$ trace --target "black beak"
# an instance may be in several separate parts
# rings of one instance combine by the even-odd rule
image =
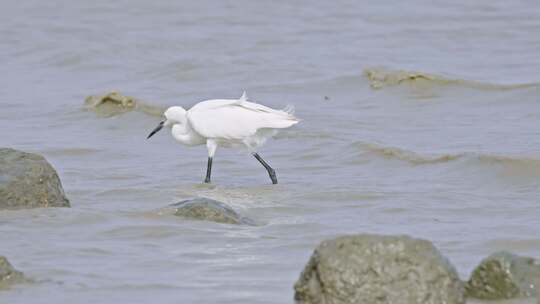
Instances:
[[[147,139],[148,139],[163,128],[165,121],[161,121],[155,129],[148,135]]]

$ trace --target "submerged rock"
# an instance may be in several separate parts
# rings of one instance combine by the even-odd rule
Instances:
[[[0,289],[8,287],[13,284],[20,283],[24,280],[23,274],[15,269],[4,256],[0,256]]]
[[[107,94],[100,96],[88,96],[85,100],[85,104],[86,108],[94,110],[97,113],[104,116],[111,116],[120,114],[134,110],[137,104],[135,100],[131,97],[123,95],[117,92],[111,92]]]
[[[380,303],[408,304],[429,303],[437,304],[444,303],[464,303],[464,288],[453,266],[439,252],[430,242],[405,236],[389,236],[363,234],[339,237],[335,239],[324,241],[316,248],[295,286],[295,300],[299,303],[311,304]]]
[[[427,89],[435,85],[439,86],[450,85],[459,86],[476,89],[487,90],[501,90],[525,88],[534,86],[535,88],[538,84],[494,84],[456,78],[449,76],[429,73],[418,71],[411,71],[395,69],[389,69],[382,67],[369,67],[362,70],[372,89],[380,89],[385,87],[394,86],[405,84],[414,85],[415,87]]]
[[[88,96],[85,100],[85,108],[96,112],[98,115],[106,117],[114,116],[135,110],[141,111],[147,114],[157,116],[161,116],[165,110],[162,108],[145,104],[141,101],[129,96],[123,95],[114,91],[104,95]]]
[[[373,89],[378,89],[382,88],[386,86],[391,86],[398,85],[405,82],[418,81],[420,80],[431,81],[435,83],[452,83],[457,81],[455,80],[447,79],[440,76],[420,72],[397,70],[389,70],[382,68],[368,68],[364,70],[364,74]]]
[[[8,148],[0,148],[0,209],[14,209],[44,207],[70,207],[69,201],[66,197],[59,178],[53,167],[47,162],[45,158],[39,155],[20,151]]]
[[[172,205],[176,210],[175,215],[187,218],[199,220],[212,221],[220,223],[253,225],[254,223],[251,219],[243,217],[236,212],[229,206],[221,202],[206,198],[193,198],[195,199],[186,200]]]
[[[483,260],[473,271],[469,280],[466,285],[467,296],[483,299],[508,299],[518,297],[534,297],[539,289],[537,285],[540,281],[540,261],[533,258],[518,256],[508,252],[502,251],[493,254]]]

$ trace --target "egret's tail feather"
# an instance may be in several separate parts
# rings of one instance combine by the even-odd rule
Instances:
[[[282,110],[283,111],[293,116],[294,116],[295,110],[295,109],[294,105],[290,104],[286,105]]]
[[[288,120],[294,122],[290,125],[293,125],[299,122],[301,120],[295,116],[295,109],[294,105],[290,104],[288,104],[282,110],[282,112],[286,113],[287,117]]]

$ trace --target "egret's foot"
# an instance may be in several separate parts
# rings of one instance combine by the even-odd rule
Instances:
[[[204,183],[208,184],[212,183],[211,182],[210,178],[206,178],[204,181]]]
[[[276,174],[274,169],[272,169],[268,170],[268,171],[270,178],[271,179],[273,184],[278,184],[278,182]]]
[[[264,167],[267,171],[273,184],[277,184],[278,183],[276,175],[275,170],[266,163],[258,153],[255,152],[251,154],[264,166]]]

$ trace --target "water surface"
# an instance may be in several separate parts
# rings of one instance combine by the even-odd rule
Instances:
[[[372,3],[367,1],[307,2],[198,1],[194,2],[162,1],[21,1],[4,3],[0,15],[0,73],[0,145],[42,154],[57,168],[73,208],[0,211],[0,253],[37,282],[1,292],[0,302],[13,303],[292,303],[292,287],[315,246],[324,239],[351,233],[407,234],[430,240],[454,263],[464,280],[483,257],[497,250],[510,250],[518,254],[540,257],[540,131],[540,55],[540,4],[536,1],[455,1],[449,3],[422,1]],[[276,169],[280,184],[272,187],[264,169],[245,151],[218,150],[214,163],[214,186],[201,185],[206,165],[205,147],[189,148],[180,146],[164,131],[147,141],[145,137],[160,119],[137,111],[105,119],[82,109],[85,96],[117,90],[157,106],[182,105],[186,107],[206,98],[238,98],[245,89],[251,99],[278,108],[293,103],[302,122],[269,142],[259,153]],[[169,204],[197,195],[222,200],[261,225],[252,227],[180,220],[159,210]],[[435,77],[385,83],[376,90],[363,71],[382,67],[392,78],[402,70]],[[522,299],[511,303],[533,303]]]

